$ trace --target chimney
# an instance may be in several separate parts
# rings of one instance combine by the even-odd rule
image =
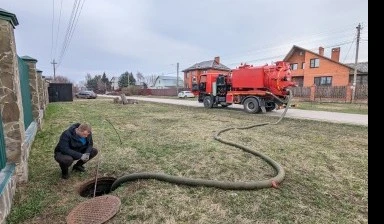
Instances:
[[[332,48],[331,57],[331,59],[337,62],[339,62],[340,54],[340,47],[336,47],[338,48]]]
[[[215,63],[220,64],[220,57],[218,56],[217,55],[214,59]]]
[[[319,49],[319,55],[324,56],[324,48],[320,46]]]

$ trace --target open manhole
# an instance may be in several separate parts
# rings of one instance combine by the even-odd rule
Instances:
[[[116,179],[117,178],[111,177],[98,177],[100,178],[90,180],[81,185],[78,191],[79,191],[80,196],[85,197],[93,197],[95,192],[95,196],[101,196],[110,193],[112,184],[113,184]],[[95,182],[96,184],[96,193],[95,190]]]

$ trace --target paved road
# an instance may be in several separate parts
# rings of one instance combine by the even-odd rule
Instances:
[[[291,108],[286,113],[285,117],[301,119],[314,120],[330,122],[337,123],[351,124],[355,125],[368,126],[368,115],[353,114],[332,112],[319,111],[303,110]],[[196,101],[187,100],[183,99],[170,99],[156,98],[152,98],[137,96],[127,96],[128,99],[133,99],[152,102],[161,103],[181,105],[197,107],[203,107],[203,104]],[[280,109],[281,110],[275,110],[267,113],[267,115],[272,116],[281,116],[284,110]],[[243,105],[232,105],[227,108],[234,108],[243,109]],[[99,96],[113,98],[117,96],[105,95],[99,95]]]

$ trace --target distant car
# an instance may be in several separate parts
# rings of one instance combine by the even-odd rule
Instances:
[[[81,91],[77,93],[76,92],[75,97],[78,98],[91,99],[95,99],[97,98],[97,94],[92,91]]]
[[[196,96],[190,91],[182,91],[178,93],[178,97],[181,98],[193,98]]]

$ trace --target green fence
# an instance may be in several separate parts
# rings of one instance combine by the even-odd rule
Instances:
[[[25,130],[27,129],[33,120],[32,110],[31,95],[29,83],[29,68],[27,64],[19,57],[18,58],[18,66],[19,70],[20,84],[22,101],[24,117],[24,124]]]
[[[5,167],[6,163],[6,154],[5,143],[3,129],[3,125],[2,121],[1,114],[0,115],[0,146],[0,170],[1,170]]]

